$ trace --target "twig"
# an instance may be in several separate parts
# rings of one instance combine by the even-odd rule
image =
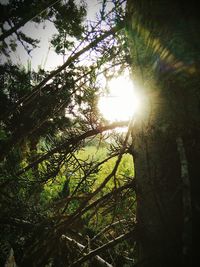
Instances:
[[[109,249],[117,244],[122,241],[127,239],[131,237],[131,238],[135,236],[136,236],[136,230],[134,229],[125,234],[123,234],[112,240],[98,248],[93,250],[92,251],[81,258],[79,259],[70,266],[71,267],[77,267],[81,266],[81,264],[95,256],[103,251],[107,249]]]
[[[112,124],[96,128],[97,129],[90,130],[78,136],[71,138],[65,142],[62,143],[45,154],[43,155],[38,159],[31,163],[27,166],[18,172],[17,173],[18,176],[23,174],[30,169],[47,159],[54,154],[60,152],[60,151],[65,149],[68,153],[72,151],[75,145],[76,145],[81,141],[92,136],[103,132],[109,130],[113,129],[117,127],[122,127],[127,126],[128,122],[119,122],[115,123],[112,123]]]
[[[85,246],[73,239],[65,235],[61,235],[63,236],[61,237],[63,240],[67,240],[67,241],[76,245],[80,250],[84,250],[85,248]],[[103,267],[112,267],[114,266],[110,264],[104,260],[104,259],[97,255],[95,255],[95,260],[97,260],[99,264]]]

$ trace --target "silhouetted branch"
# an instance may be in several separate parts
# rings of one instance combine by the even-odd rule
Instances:
[[[83,48],[79,51],[77,52],[73,55],[69,57],[63,65],[54,70],[36,86],[32,89],[32,92],[26,95],[20,99],[14,108],[19,107],[25,105],[26,100],[27,101],[34,96],[34,97],[39,93],[41,92],[41,88],[54,77],[67,67],[74,62],[83,54],[89,50],[97,46],[98,42],[99,43],[111,35],[113,35],[124,27],[124,23],[121,22],[120,24],[116,26],[105,32]]]
[[[111,130],[118,127],[124,127],[128,125],[128,124],[127,120],[126,122],[119,122],[113,123],[109,125],[99,127],[95,129],[90,130],[78,136],[71,138],[65,142],[62,143],[57,146],[42,156],[38,159],[31,163],[27,166],[18,172],[16,175],[18,175],[18,176],[23,174],[30,169],[34,167],[45,160],[46,160],[51,156],[54,154],[63,150],[66,152],[64,153],[69,153],[73,150],[74,146],[81,142],[79,141],[85,140],[85,139],[103,132],[106,131]]]
[[[133,229],[133,230],[119,236],[105,244],[98,248],[93,250],[75,262],[70,266],[73,267],[77,267],[81,266],[81,264],[95,256],[100,253],[104,251],[105,250],[109,249],[113,247],[119,243],[129,238],[133,238],[136,237],[136,229]]]
[[[47,2],[47,3],[40,11],[33,15],[32,14],[30,15],[26,18],[20,21],[13,26],[8,30],[3,32],[0,36],[0,41],[2,41],[6,38],[14,33],[18,34],[17,33],[17,31],[28,22],[32,20],[42,13],[48,8],[52,7],[54,5],[61,0],[55,0],[57,1],[53,1]]]
[[[67,218],[66,222],[65,220],[61,223],[61,227],[67,223],[68,225],[69,226],[89,209],[94,205],[97,205],[96,201],[91,204],[87,207],[86,206],[89,201],[101,191],[110,180],[116,173],[120,163],[123,155],[125,151],[127,142],[131,132],[132,128],[134,124],[134,119],[132,119],[129,123],[129,127],[122,147],[119,153],[117,160],[113,169],[111,172],[104,180],[96,190],[92,193],[88,197],[79,207],[71,216],[70,218]],[[101,200],[97,200],[97,202],[99,201]],[[112,194],[114,191],[113,189]],[[115,190],[117,190],[116,188]]]
[[[74,244],[81,250],[85,249],[85,246],[73,239],[65,235],[61,235],[63,236],[61,238],[69,242]],[[96,262],[97,260],[99,264],[103,267],[112,267],[114,266],[110,264],[100,257],[101,256],[96,255],[95,258]]]

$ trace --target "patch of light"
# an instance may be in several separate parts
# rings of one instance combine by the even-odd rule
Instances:
[[[104,118],[111,122],[120,121],[124,121],[128,120],[137,112],[140,107],[140,99],[136,92],[136,90],[133,83],[128,77],[124,76],[120,76],[120,77],[112,79],[109,83],[108,81],[108,87],[109,91],[107,95],[100,97],[98,105],[98,107],[100,111]]]

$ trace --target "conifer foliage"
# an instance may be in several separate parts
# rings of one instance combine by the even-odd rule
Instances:
[[[125,20],[124,1],[100,2],[96,22],[86,20],[86,11],[89,1],[28,1],[24,0],[0,3],[1,17],[0,53],[3,59],[0,66],[0,120],[0,242],[1,247],[0,266],[74,266],[121,266],[125,264],[130,267],[133,262],[135,227],[135,201],[132,157],[129,152],[130,140],[130,129],[125,137],[118,134],[113,135],[110,131],[116,128],[130,125],[128,121],[110,123],[103,118],[99,112],[97,104],[102,89],[98,77],[102,75],[112,76],[128,67],[126,37],[124,28]],[[24,50],[30,55],[41,42],[23,32],[23,26],[31,23],[40,24],[46,21],[52,22],[57,31],[51,38],[51,44],[57,54],[63,56],[63,64],[50,71],[41,67],[34,71],[29,63],[27,67],[13,63],[10,52],[15,51],[18,45],[22,45]]]

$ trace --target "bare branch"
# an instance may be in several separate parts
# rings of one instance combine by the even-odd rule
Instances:
[[[65,235],[61,235],[63,236],[61,238],[67,241],[76,245],[80,250],[84,250],[85,248],[85,246],[73,239]],[[95,258],[102,267],[112,267],[114,266],[110,264],[100,257],[101,256],[96,255]]]
[[[71,265],[71,267],[76,267],[81,266],[81,264],[95,256],[105,250],[109,249],[119,243],[129,238],[137,237],[136,236],[136,229],[134,229],[126,233],[121,235],[105,244],[98,248],[93,250],[81,258]]]

